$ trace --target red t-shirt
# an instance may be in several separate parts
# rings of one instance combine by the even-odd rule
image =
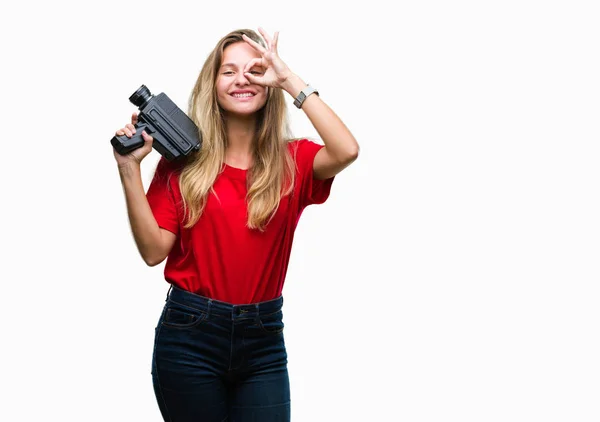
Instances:
[[[316,180],[313,176],[313,163],[316,153],[324,146],[306,139],[288,142],[288,146],[297,163],[296,179],[293,196],[287,195],[281,199],[279,209],[264,231],[247,229],[246,178],[247,171],[224,164],[224,170],[217,178],[213,187],[221,202],[209,191],[207,204],[198,222],[190,229],[183,229],[183,208],[176,165],[161,157],[146,195],[155,218],[159,226],[179,236],[167,258],[164,271],[166,281],[185,290],[207,297],[234,304],[245,304],[271,300],[281,295],[290,257],[294,232],[303,210],[307,205],[323,203],[328,198],[334,177],[326,180]]]

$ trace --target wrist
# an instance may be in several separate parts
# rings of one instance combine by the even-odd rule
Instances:
[[[303,88],[304,89],[307,85],[298,75],[292,73],[282,85],[282,89],[283,89],[294,98],[296,98]]]
[[[129,162],[125,163],[120,163],[118,164],[118,168],[119,174],[121,178],[125,178],[130,177],[137,174],[141,174],[141,170],[140,165],[139,163]]]

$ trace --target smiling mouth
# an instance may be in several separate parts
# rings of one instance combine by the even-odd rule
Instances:
[[[255,94],[249,93],[245,93],[241,94],[232,94],[233,97],[239,99],[250,98],[255,96]]]

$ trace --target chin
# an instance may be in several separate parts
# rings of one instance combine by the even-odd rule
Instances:
[[[229,115],[234,116],[246,117],[251,116],[257,113],[259,111],[254,109],[250,110],[229,109],[224,109],[225,113]]]
[[[264,108],[264,104],[260,107],[230,107],[224,108],[224,111],[229,114],[233,115],[244,116],[250,116],[257,113],[263,109]]]

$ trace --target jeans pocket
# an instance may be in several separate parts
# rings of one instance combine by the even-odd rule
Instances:
[[[283,316],[282,309],[274,313],[266,315],[259,315],[258,319],[257,324],[262,331],[267,334],[279,334],[283,332],[284,328]]]
[[[192,308],[170,301],[165,305],[165,309],[162,321],[162,326],[176,328],[189,328],[197,326],[207,319],[207,314],[200,310]]]

